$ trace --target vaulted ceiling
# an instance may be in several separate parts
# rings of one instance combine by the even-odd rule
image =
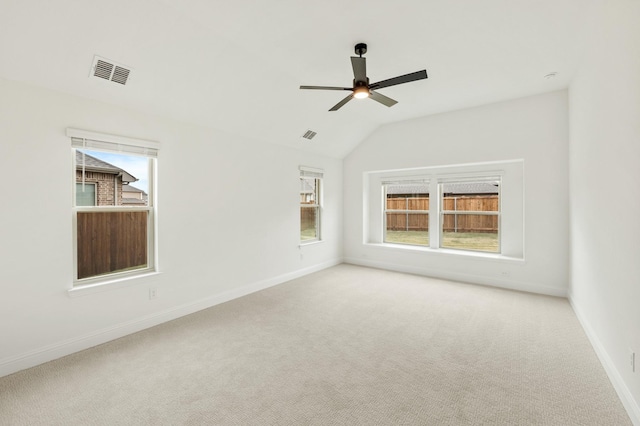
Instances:
[[[0,77],[40,86],[217,129],[266,143],[276,143],[340,158],[349,153],[360,141],[382,124],[549,91],[566,88],[580,65],[580,43],[589,19],[589,0],[397,0],[393,1],[331,0],[314,1],[292,0],[113,0],[107,3],[82,0],[3,0],[0,15]],[[371,100],[354,100],[335,113],[327,110],[345,96],[344,92],[298,90],[300,85],[350,86],[353,75],[349,59],[357,42],[367,42],[368,75],[373,82],[427,68],[429,79],[379,90],[400,102],[391,109]],[[133,68],[131,81],[125,86],[89,78],[94,54]],[[311,142],[301,137],[308,128],[319,133]],[[555,71],[556,78],[544,78]]]

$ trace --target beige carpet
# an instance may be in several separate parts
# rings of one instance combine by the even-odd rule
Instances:
[[[133,424],[282,425],[631,425],[629,419],[567,301],[563,299],[457,283],[347,265],[341,265],[10,376],[0,378],[0,425],[129,425]]]

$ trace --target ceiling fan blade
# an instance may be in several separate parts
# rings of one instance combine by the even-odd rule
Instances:
[[[351,94],[345,98],[329,110],[330,111],[336,111],[346,104],[348,102],[353,98],[353,94]]]
[[[321,90],[340,90],[340,91],[344,90],[348,90],[350,91],[354,89],[350,88],[338,87],[320,86],[300,86],[300,89],[304,89]]]
[[[378,89],[392,86],[419,80],[427,78],[427,73],[425,69],[420,71],[400,76],[374,83],[370,85],[370,89]]]
[[[367,83],[366,68],[366,58],[360,57],[351,57],[351,61],[354,74],[354,78],[356,82],[362,82]]]
[[[370,90],[370,98],[388,107],[394,106],[397,102],[397,101],[372,90]]]

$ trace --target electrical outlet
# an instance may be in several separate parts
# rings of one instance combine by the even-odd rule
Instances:
[[[629,357],[630,359],[630,364],[631,372],[634,373],[635,373],[635,352],[632,350],[629,351],[630,355]]]
[[[157,297],[157,288],[153,287],[152,287],[150,288],[149,289],[149,299],[156,299]]]

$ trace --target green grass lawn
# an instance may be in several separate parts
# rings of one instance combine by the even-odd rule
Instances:
[[[301,241],[316,239],[317,238],[316,233],[316,229],[314,228],[308,228],[306,229],[302,229],[301,232]]]
[[[393,231],[387,230],[385,242],[390,243],[408,244],[417,245],[429,246],[429,231]]]
[[[443,232],[442,248],[453,248],[494,252],[498,252],[498,233],[489,233]],[[390,243],[409,244],[416,245],[429,246],[429,231],[387,231],[385,242]]]

